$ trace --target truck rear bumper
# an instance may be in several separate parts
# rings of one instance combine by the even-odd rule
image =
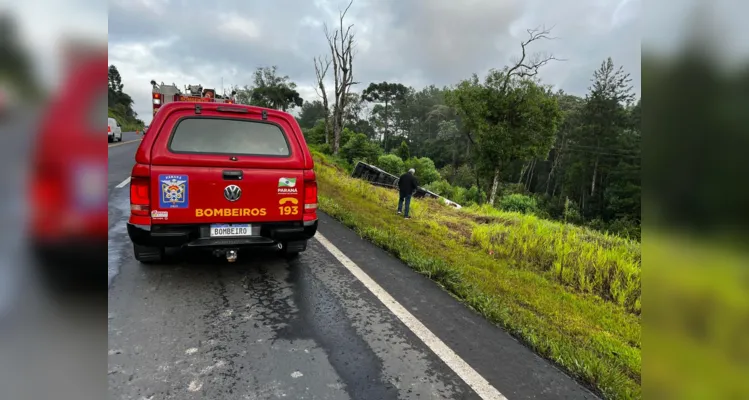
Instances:
[[[253,224],[253,236],[241,237],[210,237],[210,225],[206,224],[182,225],[162,224],[146,226],[127,223],[128,235],[134,244],[151,247],[237,247],[267,246],[282,242],[293,242],[311,239],[317,231],[318,221],[316,220],[310,223],[294,222],[264,223]]]

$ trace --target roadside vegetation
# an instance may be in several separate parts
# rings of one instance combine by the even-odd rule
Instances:
[[[144,122],[137,118],[137,113],[132,109],[133,102],[132,97],[123,91],[124,85],[121,81],[121,76],[115,65],[111,65],[108,70],[108,118],[114,118],[120,125],[123,132],[142,130],[144,126]]]
[[[637,242],[601,233],[582,227],[546,220],[530,215],[476,206],[458,210],[448,207],[436,200],[415,200],[412,204],[414,219],[405,221],[394,213],[397,202],[397,192],[349,177],[345,161],[315,151],[321,210],[341,221],[364,237],[398,257],[415,270],[431,278],[488,319],[504,328],[541,355],[555,363],[605,398],[629,399],[641,397],[640,248]]]

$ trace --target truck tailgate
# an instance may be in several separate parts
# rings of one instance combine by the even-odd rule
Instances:
[[[261,169],[193,166],[168,166],[154,165],[151,169],[152,224],[191,224],[301,221],[303,217],[304,182],[302,170],[278,169]]]

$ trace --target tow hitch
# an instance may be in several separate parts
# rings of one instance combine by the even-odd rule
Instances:
[[[230,262],[235,262],[237,259],[238,255],[238,251],[235,249],[229,249],[225,250],[221,249],[222,250],[218,249],[214,250],[213,254],[218,257],[225,256],[227,261]]]

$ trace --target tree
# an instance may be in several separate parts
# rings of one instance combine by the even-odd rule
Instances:
[[[363,101],[362,97],[358,94],[350,91],[347,95],[346,105],[344,111],[343,119],[344,127],[354,125],[360,121],[360,116],[363,110]]]
[[[121,81],[121,76],[115,65],[110,65],[108,69],[108,107],[114,107],[118,104],[124,105],[127,111],[125,115],[133,117],[135,116],[135,112],[131,108],[133,101],[129,95],[123,92],[123,88],[124,86]]]
[[[319,120],[326,120],[327,118],[326,110],[324,105],[320,100],[316,100],[312,102],[304,102],[301,109],[298,120],[300,127],[305,128],[311,128],[315,126]]]
[[[401,175],[405,170],[405,165],[403,159],[397,155],[393,154],[388,154],[379,157],[377,161],[377,166],[383,170],[397,176]]]
[[[467,134],[471,142],[476,145],[478,161],[483,169],[493,170],[489,202],[494,205],[503,167],[514,160],[529,160],[548,152],[552,144],[560,115],[558,105],[548,89],[544,89],[533,80],[540,68],[552,60],[556,60],[555,56],[527,56],[527,46],[540,39],[551,39],[549,29],[528,29],[529,38],[521,43],[521,57],[511,66],[507,66],[500,70],[491,70],[483,86],[475,74],[470,80],[462,82],[450,97],[450,102],[458,111],[462,120],[468,128]]]
[[[311,128],[303,128],[303,133],[305,137],[306,142],[311,145],[318,145],[325,144],[326,138],[325,124],[324,120],[318,120],[315,125]]]
[[[375,138],[376,134],[374,127],[372,126],[370,122],[366,120],[360,119],[354,123],[351,127],[352,131],[359,132],[365,134],[368,138],[373,139]]]
[[[405,140],[402,140],[400,146],[397,150],[396,148],[395,154],[399,156],[402,160],[407,160],[411,157],[409,147]]]
[[[115,65],[110,65],[108,71],[108,89],[115,93],[121,94],[124,85],[121,82],[121,76],[118,70]]]
[[[388,151],[389,127],[389,121],[392,116],[392,112],[389,107],[394,101],[403,101],[408,93],[408,88],[399,83],[394,83],[382,82],[380,83],[371,83],[362,93],[362,99],[368,102],[375,103],[383,103],[384,107],[382,117],[384,128],[383,142],[385,146],[385,151]]]
[[[315,67],[316,78],[317,80],[315,90],[318,96],[321,97],[324,111],[325,129],[325,143],[329,145],[331,128],[330,114],[330,110],[328,98],[325,85],[325,78],[331,63],[327,56],[323,59],[317,57],[313,59]]]
[[[375,143],[369,140],[364,134],[356,133],[351,138],[341,149],[341,155],[349,162],[361,160],[368,163],[375,163],[382,154],[382,149]]]
[[[339,26],[332,34],[329,30],[326,23],[324,30],[332,57],[332,61],[334,81],[334,96],[333,119],[332,127],[333,129],[333,153],[337,155],[340,149],[341,134],[344,128],[344,116],[347,102],[349,98],[350,87],[358,83],[353,80],[353,51],[355,42],[352,30],[353,25],[349,25],[344,31],[344,18],[353,1],[351,0],[345,10],[339,12]]]
[[[412,158],[405,161],[405,168],[408,169],[412,168],[416,170],[416,175],[421,185],[425,185],[437,181],[441,179],[441,177],[435,166],[434,162],[430,159],[426,157],[422,157],[420,158]]]
[[[235,92],[234,98],[237,103],[247,105],[252,105],[252,94],[253,88],[247,85],[242,86],[244,87],[235,86],[231,89]]]
[[[607,58],[594,73],[589,93],[581,110],[581,124],[572,133],[570,148],[577,150],[576,161],[579,179],[587,180],[587,190],[580,192],[580,206],[584,215],[601,214],[605,207],[605,197],[600,188],[609,179],[609,175],[622,154],[621,149],[624,131],[630,126],[628,109],[634,97],[629,74],[625,73],[621,67],[615,68],[612,58]]]
[[[132,97],[123,91],[124,86],[119,72],[115,65],[110,65],[108,69],[108,116],[117,120],[123,128],[123,131],[141,129],[144,122],[137,118],[137,113],[132,109],[133,102]]]
[[[296,107],[301,107],[303,104],[303,100],[295,89],[297,84],[290,81],[289,76],[277,76],[277,66],[263,67],[257,69],[254,74],[254,84],[251,94],[251,101],[253,105],[281,110],[285,112]]]
[[[585,101],[581,98],[573,95],[569,95],[560,90],[556,95],[562,114],[562,118],[553,149],[553,154],[549,172],[546,178],[545,189],[545,194],[552,196],[556,193],[556,189],[559,181],[557,172],[561,167],[568,152],[568,146],[571,133],[580,123],[580,113]]]

